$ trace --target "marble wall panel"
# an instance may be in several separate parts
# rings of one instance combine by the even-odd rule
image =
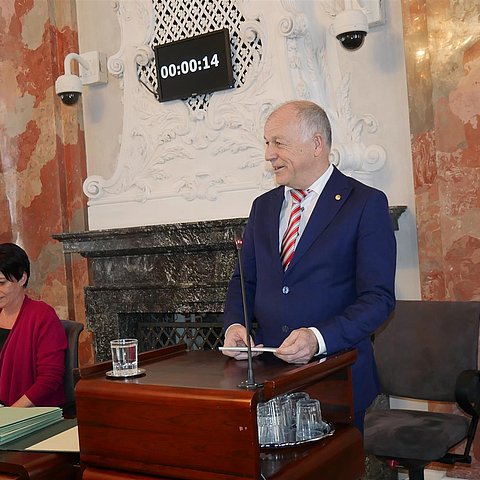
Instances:
[[[479,186],[480,166],[479,129],[480,101],[480,31],[478,24],[480,5],[479,1],[433,0],[403,0],[404,33],[412,140],[420,269],[422,285],[422,298],[429,300],[480,300],[479,278],[480,268],[480,205]],[[476,441],[473,450],[475,459],[471,466],[457,466],[447,472],[447,476],[474,479],[480,478],[480,442]],[[440,405],[430,405],[431,410],[442,409]]]
[[[2,0],[0,7],[0,128],[0,242],[17,242],[28,252],[32,265],[32,273],[28,293],[32,297],[44,300],[55,308],[59,316],[85,322],[83,291],[80,297],[73,287],[74,283],[85,285],[87,274],[85,259],[77,260],[75,265],[64,256],[62,246],[52,238],[52,233],[86,229],[86,204],[82,189],[82,182],[85,177],[85,148],[79,107],[68,110],[60,103],[54,92],[54,82],[63,68],[63,60],[66,53],[78,50],[75,3],[61,0]],[[93,361],[91,343],[86,332],[81,338],[81,356],[81,362]]]

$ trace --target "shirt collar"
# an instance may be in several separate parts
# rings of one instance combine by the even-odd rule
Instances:
[[[320,195],[333,172],[333,165],[329,164],[328,168],[326,170],[307,190],[314,191],[318,195]],[[284,192],[284,196],[287,202],[290,197],[290,191],[293,187],[285,186]]]

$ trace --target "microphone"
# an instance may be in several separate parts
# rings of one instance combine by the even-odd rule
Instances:
[[[260,387],[264,384],[255,383],[252,361],[252,356],[249,321],[247,307],[243,266],[241,256],[241,251],[243,244],[243,240],[240,233],[236,231],[234,241],[237,252],[241,285],[242,301],[245,327],[247,334],[247,356],[248,360],[247,379],[239,384],[238,387],[243,389],[252,390]]]

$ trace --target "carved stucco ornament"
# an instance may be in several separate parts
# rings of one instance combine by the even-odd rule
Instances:
[[[381,169],[385,164],[387,155],[384,147],[377,144],[366,145],[362,139],[364,130],[371,134],[378,130],[378,122],[373,115],[367,114],[360,117],[354,115],[352,111],[349,92],[350,80],[350,74],[344,74],[337,93],[336,125],[337,140],[332,147],[330,155],[330,161],[345,173],[368,183],[373,183],[372,173]]]

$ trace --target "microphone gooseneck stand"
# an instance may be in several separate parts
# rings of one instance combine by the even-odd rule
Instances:
[[[246,296],[243,266],[241,256],[241,249],[243,245],[243,241],[241,237],[234,238],[237,252],[241,285],[242,301],[243,307],[245,328],[247,333],[247,354],[248,362],[247,379],[239,384],[238,385],[239,388],[250,390],[256,389],[262,386],[263,384],[255,382],[252,361],[252,357],[250,333],[249,319],[248,317]]]

